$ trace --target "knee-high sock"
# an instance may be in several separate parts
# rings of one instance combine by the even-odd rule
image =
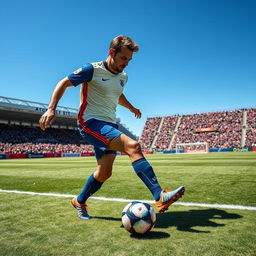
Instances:
[[[145,158],[142,158],[137,160],[132,163],[134,169],[136,173],[148,188],[151,192],[155,200],[158,201],[160,197],[160,194],[162,190],[158,182],[153,169],[152,167]]]
[[[87,199],[93,194],[100,189],[103,183],[104,182],[100,182],[95,179],[93,174],[91,174],[91,175],[88,179],[82,191],[79,195],[77,199],[79,203],[84,204]]]

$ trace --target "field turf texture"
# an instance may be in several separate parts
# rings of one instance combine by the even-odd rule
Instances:
[[[106,256],[149,255],[164,256],[178,255],[229,256],[256,255],[256,211],[240,210],[211,207],[190,207],[177,204],[171,206],[165,214],[157,214],[156,226],[147,236],[132,236],[121,227],[121,212],[127,203],[123,202],[104,201],[92,199],[88,200],[89,212],[94,218],[90,220],[80,220],[70,202],[71,198],[63,198],[51,196],[29,195],[10,193],[0,193],[0,256],[16,255],[41,256],[57,255]],[[188,202],[212,204],[222,204],[250,206],[256,206],[256,152],[215,153],[191,155],[185,154],[173,154],[151,155],[145,156],[152,165],[161,186],[174,189],[183,184],[186,188],[185,196],[178,202]],[[87,178],[95,170],[96,160],[92,157],[85,158],[68,158],[0,160],[0,189],[76,195],[81,191]],[[153,200],[151,194],[134,172],[127,156],[118,156],[115,162],[112,176],[94,196],[99,197],[132,199],[133,200]]]

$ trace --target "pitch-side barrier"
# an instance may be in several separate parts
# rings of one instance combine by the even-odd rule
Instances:
[[[64,157],[83,157],[94,156],[94,152],[90,152],[86,153],[55,153],[35,154],[22,153],[12,154],[1,154],[0,152],[0,160],[3,159],[16,159],[35,158],[45,158]],[[245,147],[243,148],[222,148],[218,149],[212,148],[208,151],[211,152],[241,152],[256,151],[256,147]],[[148,151],[144,151],[143,154],[172,154],[177,152],[175,150],[171,150],[169,151],[151,151],[153,152]],[[124,154],[120,154],[118,155],[122,155]]]
[[[17,154],[0,154],[0,159],[18,159],[35,158],[46,158],[63,157],[83,157],[94,156],[94,153],[90,152],[86,153],[54,153],[36,154],[19,153]]]

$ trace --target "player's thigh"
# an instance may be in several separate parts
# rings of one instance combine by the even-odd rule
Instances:
[[[139,143],[136,141],[132,139],[126,135],[122,133],[119,137],[113,140],[112,140],[107,149],[109,150],[113,150],[125,153],[127,153],[132,149],[136,149],[137,147],[138,151],[140,148]]]

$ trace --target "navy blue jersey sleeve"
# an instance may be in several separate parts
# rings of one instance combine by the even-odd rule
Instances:
[[[94,68],[92,64],[87,64],[85,65],[74,72],[68,76],[68,78],[73,85],[76,86],[80,84],[85,82],[89,82],[91,81],[93,76]]]

